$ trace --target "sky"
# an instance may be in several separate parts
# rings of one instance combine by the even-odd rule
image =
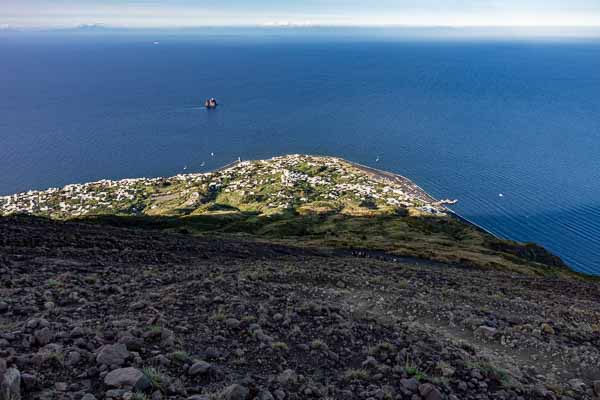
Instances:
[[[384,26],[388,25],[465,27],[472,26],[562,26],[579,27],[600,26],[600,0],[207,0],[0,0],[0,27],[68,27],[90,24],[99,24],[122,27],[181,27],[258,25],[263,26],[310,26],[315,25],[346,26]]]

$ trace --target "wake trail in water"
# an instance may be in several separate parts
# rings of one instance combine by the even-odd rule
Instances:
[[[175,109],[175,112],[183,112],[192,111],[196,111],[201,110],[199,111],[204,111],[208,110],[204,107],[202,106],[190,106],[188,107],[184,107]]]

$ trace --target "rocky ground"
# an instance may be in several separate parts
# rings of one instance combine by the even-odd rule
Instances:
[[[600,392],[600,296],[598,284],[592,281],[541,277],[391,256],[367,251],[303,249],[248,240],[215,238],[18,217],[0,217],[0,399],[228,399],[408,399],[412,400],[463,399],[591,399]]]

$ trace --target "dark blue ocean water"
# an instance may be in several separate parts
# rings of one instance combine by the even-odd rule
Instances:
[[[183,172],[210,170],[238,158],[249,159],[292,153],[307,153],[335,155],[408,176],[436,197],[460,199],[455,211],[499,235],[522,241],[539,242],[565,259],[574,269],[600,274],[600,42],[575,40],[563,42],[483,40],[419,41],[395,38],[319,36],[170,35],[151,33],[134,35],[0,35],[0,194],[107,178],[170,175]],[[211,113],[199,107],[205,97],[216,96],[224,105]]]

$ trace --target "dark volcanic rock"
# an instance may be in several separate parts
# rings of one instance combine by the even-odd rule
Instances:
[[[249,390],[243,386],[238,384],[234,384],[225,388],[222,392],[220,397],[224,400],[246,400],[249,395]]]
[[[21,400],[21,375],[19,371],[15,368],[7,368],[4,372],[0,377],[0,400]]]
[[[204,361],[197,361],[190,368],[189,367],[188,374],[192,376],[205,374],[210,370],[211,366],[211,364]]]
[[[106,345],[101,348],[97,355],[96,360],[99,364],[103,364],[111,366],[121,366],[129,356],[130,354],[125,345],[121,343],[113,345]]]
[[[304,249],[246,239],[228,239],[45,220],[0,217],[0,299],[8,305],[0,313],[0,375],[13,400],[19,394],[25,399],[126,399],[137,391],[154,400],[223,398],[249,400],[351,399],[494,400],[591,399],[600,393],[600,327],[600,288],[595,280],[537,276],[445,264],[361,251]],[[43,306],[53,301],[53,309]]]
[[[115,387],[135,387],[139,381],[145,378],[143,372],[135,368],[129,367],[127,368],[122,368],[114,370],[107,374],[104,379],[104,383],[108,386]]]

